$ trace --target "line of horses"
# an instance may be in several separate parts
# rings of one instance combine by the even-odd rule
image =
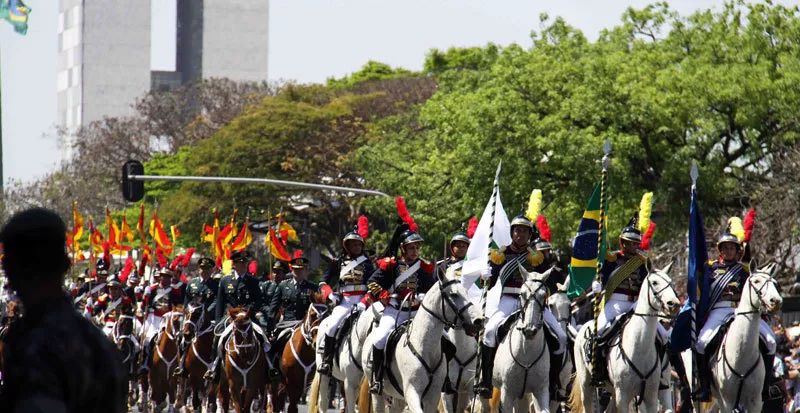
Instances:
[[[179,307],[164,315],[146,375],[137,375],[141,343],[136,319],[127,313],[119,316],[109,335],[118,348],[130,377],[129,405],[143,411],[162,412],[165,408],[195,411],[298,411],[297,406],[307,393],[309,412],[327,412],[331,399],[332,378],[342,391],[345,412],[431,412],[440,410],[449,412],[480,411],[592,412],[599,410],[598,394],[604,389],[612,397],[607,410],[619,412],[669,412],[672,408],[671,392],[658,391],[661,384],[668,383],[671,371],[667,357],[657,352],[655,343],[658,319],[673,319],[679,302],[667,268],[653,271],[645,278],[634,312],[621,329],[607,356],[609,379],[606,389],[593,388],[588,339],[592,336],[593,322],[576,328],[570,321],[570,303],[564,285],[550,295],[544,285],[549,273],[530,273],[519,267],[526,280],[520,294],[520,311],[507,322],[507,332],[499,343],[492,380],[495,390],[491,401],[474,397],[473,386],[478,361],[477,340],[485,318],[460,281],[443,276],[426,294],[415,316],[395,330],[387,346],[387,364],[382,396],[368,393],[372,368],[370,333],[381,317],[382,307],[378,302],[362,312],[354,311],[340,328],[331,376],[317,374],[315,366],[321,362],[317,334],[328,310],[324,304],[312,304],[303,320],[290,326],[272,342],[269,356],[252,324],[251,313],[241,308],[228,309],[232,331],[225,341],[219,381],[212,383],[204,378],[216,356],[215,341],[222,327],[213,324],[213,310],[201,305]],[[778,310],[782,301],[777,284],[771,276],[772,266],[753,271],[744,287],[736,313],[717,351],[711,356],[713,406],[697,406],[695,410],[756,412],[761,410],[761,388],[767,371],[758,352],[758,324],[762,314]],[[543,312],[547,305],[574,341],[559,365],[559,386],[550,386],[550,349],[544,333]],[[443,352],[442,335],[455,345],[455,352],[448,357]],[[455,391],[452,395],[441,392],[446,375]],[[184,356],[184,375],[173,374]],[[271,367],[279,368],[280,377],[269,377]]]

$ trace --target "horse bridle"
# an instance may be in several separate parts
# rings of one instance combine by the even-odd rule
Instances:
[[[657,317],[661,316],[658,313],[662,310],[653,305],[652,296],[655,296],[657,300],[661,303],[662,307],[667,306],[661,295],[668,288],[672,289],[673,293],[677,296],[671,279],[661,275],[656,271],[649,273],[645,278],[648,288],[653,293],[647,295],[649,308],[656,312],[653,314],[648,314],[635,312],[632,314],[643,317]],[[657,276],[666,281],[666,286],[665,286],[659,290],[656,290],[650,279],[651,275]]]
[[[444,289],[454,284],[460,283],[460,280],[453,279],[446,282],[438,281],[441,300],[441,316],[440,316],[422,303],[422,308],[438,320],[443,323],[446,327],[455,329],[462,326],[469,321],[464,319],[464,314],[473,304],[471,301],[467,300],[467,304],[460,308],[456,304],[450,296],[444,292]],[[445,304],[455,313],[454,317],[452,321],[448,320],[446,311]]]
[[[135,352],[133,351],[134,347],[133,342],[133,337],[132,337],[134,317],[129,315],[120,314],[117,319],[112,330],[112,339],[114,343],[119,344],[124,340],[130,341],[131,345],[130,350],[122,362],[123,364],[132,358]],[[121,321],[126,319],[129,319],[131,322],[131,333],[127,334],[118,335],[118,332]]]
[[[749,297],[750,305],[755,310],[743,312],[737,312],[737,315],[743,314],[747,314],[760,313],[762,308],[767,306],[766,305],[763,295],[763,289],[767,287],[770,283],[771,284],[775,285],[776,289],[779,288],[778,282],[768,275],[761,275],[765,273],[760,272],[756,272],[751,275],[747,283],[750,290],[754,291],[760,302],[760,305],[754,305],[752,298],[752,293]],[[750,281],[754,276],[767,278],[761,287],[757,288]]]
[[[524,322],[525,318],[525,314],[529,303],[533,300],[540,308],[540,315],[537,323],[532,326],[538,330],[538,329],[542,327],[544,314],[545,304],[548,298],[548,293],[546,289],[544,281],[540,280],[531,280],[539,285],[536,289],[532,289],[526,281],[522,287],[530,293],[529,297],[525,298],[521,300],[521,315],[520,319]],[[543,288],[545,289],[544,301],[541,301],[536,298],[536,294]],[[522,294],[520,294],[520,298],[522,298]]]
[[[184,318],[183,328],[187,326],[193,327],[195,334],[193,338],[192,337],[193,342],[202,336],[211,332],[214,328],[213,323],[209,323],[208,327],[201,331],[199,329],[203,324],[205,320],[206,311],[202,304],[195,306],[190,304],[188,308],[189,316]],[[201,309],[201,312],[197,322],[191,321],[191,315],[197,311]]]

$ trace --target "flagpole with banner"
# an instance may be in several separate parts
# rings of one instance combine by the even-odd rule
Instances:
[[[696,194],[696,186],[699,175],[697,164],[693,160],[690,172],[690,176],[692,181],[691,192],[690,217],[689,242],[688,273],[694,276],[687,276],[687,291],[689,296],[690,314],[690,328],[691,380],[690,389],[693,390],[697,387],[697,361],[694,350],[696,342],[696,326],[697,276],[697,251],[698,231],[702,241],[702,251],[706,252],[705,238],[701,215],[697,205]],[[699,264],[704,265],[707,260],[702,258],[702,260]]]
[[[610,165],[611,145],[610,140],[605,140],[603,147],[604,155],[602,159],[602,167],[600,187],[600,200],[599,223],[597,238],[597,261],[595,269],[595,282],[602,286],[602,275],[601,271],[605,260],[605,256],[601,255],[604,251],[604,241],[606,224],[605,222],[607,203],[607,192],[608,170]],[[598,330],[598,321],[601,308],[601,302],[603,294],[596,293],[593,299],[594,313],[594,327],[595,337]],[[597,356],[597,342],[596,338],[592,340],[592,370],[596,372]],[[594,373],[591,380],[598,384]]]

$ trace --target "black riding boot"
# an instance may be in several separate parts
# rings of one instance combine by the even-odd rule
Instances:
[[[783,391],[776,385],[780,383],[780,379],[775,377],[773,370],[773,366],[775,355],[770,355],[765,352],[762,352],[762,357],[765,369],[765,374],[762,395],[762,399],[765,401],[783,397]]]
[[[331,374],[336,338],[325,335],[324,339],[323,348],[322,360],[318,368],[318,372],[321,374],[330,375]]]
[[[592,354],[592,359],[594,362],[592,365],[592,373],[591,382],[593,386],[598,387],[604,386],[607,381],[609,380],[607,367],[607,363],[605,359],[604,349],[602,345],[598,345],[592,350],[597,352],[597,355]]]
[[[370,393],[378,395],[382,394],[382,383],[384,372],[385,363],[384,362],[384,350],[373,347],[372,360],[372,382],[370,386]]]
[[[560,380],[561,366],[563,359],[561,359],[567,355],[562,353],[561,355],[550,355],[549,383],[550,392],[553,396],[550,400],[557,400],[558,396],[558,392],[560,387]]]
[[[481,344],[481,362],[480,377],[476,377],[476,385],[473,390],[481,397],[487,399],[491,398],[493,389],[492,382],[492,375],[494,359],[496,351],[496,347],[492,347]]]
[[[708,402],[711,400],[710,393],[710,387],[711,373],[710,368],[708,365],[709,362],[706,355],[696,353],[698,370],[698,389],[692,395],[692,399],[702,402]]]

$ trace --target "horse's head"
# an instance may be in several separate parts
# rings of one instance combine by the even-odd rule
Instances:
[[[516,328],[521,331],[526,338],[532,338],[543,325],[544,310],[548,299],[548,291],[545,282],[553,270],[552,268],[541,274],[536,272],[529,272],[519,263],[519,270],[525,281],[520,291],[521,311],[522,312],[516,324]]]
[[[678,311],[680,306],[680,302],[671,279],[668,273],[672,265],[671,263],[661,270],[655,269],[646,275],[643,285],[643,290],[646,286],[647,302],[652,310],[666,314],[669,317],[673,317]]]
[[[478,310],[469,299],[466,290],[459,279],[444,275],[439,278],[436,290],[438,290],[439,294],[430,294],[434,289],[430,290],[425,299],[428,303],[422,302],[426,310],[441,321],[447,326],[454,328],[464,328],[465,333],[471,336],[477,335],[483,328],[484,320],[480,315]]]
[[[319,324],[326,315],[328,309],[326,305],[318,303],[311,303],[301,325],[301,332],[305,340],[308,345],[315,345],[317,340],[316,340]]]
[[[774,263],[752,272],[745,284],[742,293],[742,301],[747,300],[754,310],[764,311],[768,313],[773,313],[779,310],[782,304],[782,299],[777,282],[771,275],[776,266]]]
[[[173,310],[169,312],[164,315],[166,326],[165,328],[171,336],[180,333],[183,319],[183,305],[177,305]]]
[[[243,330],[248,328],[251,322],[251,316],[249,308],[238,307],[228,308],[228,313],[232,323],[237,330]]]
[[[562,324],[562,328],[566,327],[567,322],[568,323],[571,316],[571,301],[567,294],[569,287],[570,280],[568,276],[564,284],[557,284],[558,290],[549,296],[547,303],[551,311],[556,317],[560,324]]]
[[[203,306],[189,303],[185,310],[185,319],[182,330],[184,340],[189,340],[193,339],[203,321],[204,315]]]

